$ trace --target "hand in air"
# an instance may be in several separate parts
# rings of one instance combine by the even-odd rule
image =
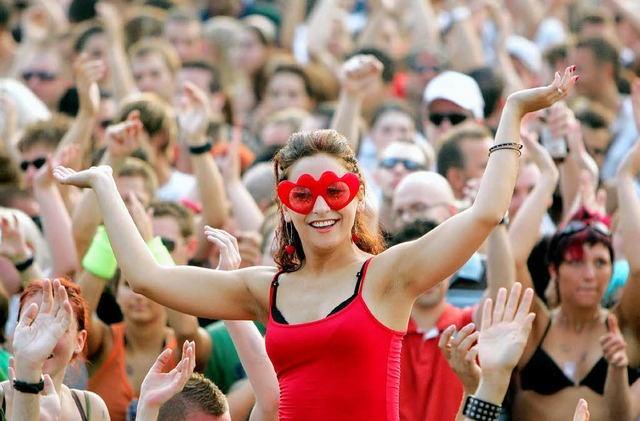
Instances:
[[[217,270],[235,270],[240,266],[241,258],[237,241],[235,237],[223,230],[217,229],[207,226],[205,226],[205,235],[208,241],[215,245],[219,249],[220,255]]]
[[[457,332],[455,326],[453,325],[444,330],[439,341],[439,347],[445,358],[456,375],[462,382],[466,393],[472,394],[477,390],[481,375],[481,369],[476,362],[477,351],[477,347],[473,347],[479,337],[479,332],[475,330],[475,325],[470,323]]]
[[[546,86],[518,91],[511,94],[508,98],[507,103],[518,111],[523,115],[527,113],[549,107],[553,104],[565,98],[580,76],[575,75],[576,66],[571,66],[566,68],[562,75],[558,72],[556,72],[553,82]]]
[[[83,188],[93,188],[93,183],[100,179],[112,178],[112,167],[105,165],[94,167],[78,172],[68,167],[60,166],[54,168],[53,173],[54,178],[63,185],[72,185]]]

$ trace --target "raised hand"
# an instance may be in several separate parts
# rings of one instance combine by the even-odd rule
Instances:
[[[456,329],[453,324],[443,331],[439,341],[439,347],[445,358],[458,378],[462,381],[466,394],[473,394],[477,388],[481,377],[481,369],[476,362],[477,351],[477,347],[473,347],[479,336],[479,332],[475,330],[475,325],[471,322],[456,333]]]
[[[146,210],[143,205],[134,192],[130,191],[127,197],[125,197],[125,203],[130,214],[142,237],[147,242],[153,238],[152,209]]]
[[[108,36],[112,40],[116,39],[119,40],[123,35],[123,22],[120,13],[115,5],[108,2],[98,2],[95,6],[96,12],[99,20],[102,24]]]
[[[234,126],[228,148],[227,153],[222,166],[221,171],[223,178],[228,185],[233,185],[234,182],[238,182],[241,178],[241,166],[240,151],[242,132],[242,126]]]
[[[66,290],[56,278],[53,282],[47,278],[43,281],[42,304],[31,303],[23,312],[16,327],[13,339],[13,350],[16,361],[16,367],[26,367],[36,370],[41,370],[44,363],[51,354],[58,342],[69,328],[73,314]],[[20,374],[18,368],[15,371]]]
[[[100,105],[100,91],[97,82],[105,77],[105,65],[103,61],[99,60],[90,60],[88,54],[84,53],[78,57],[74,63],[74,71],[81,110],[85,111],[92,115],[96,115]]]
[[[533,290],[527,287],[520,301],[522,287],[521,283],[514,283],[507,302],[507,291],[503,288],[499,289],[494,307],[490,299],[486,300],[483,308],[481,328],[477,346],[480,364],[484,376],[489,373],[508,374],[507,378],[520,359],[530,333],[535,314],[529,312],[533,297]]]
[[[26,242],[23,231],[20,226],[19,218],[14,213],[5,213],[0,216],[0,226],[2,230],[0,245],[0,254],[6,257],[14,263],[26,260],[32,253]]]
[[[340,78],[343,90],[346,94],[354,96],[360,96],[377,80],[381,77],[383,69],[383,64],[372,55],[355,55],[342,64],[340,74]]]
[[[530,112],[549,107],[553,104],[565,98],[580,76],[574,75],[576,66],[571,66],[566,68],[563,74],[556,72],[553,82],[547,86],[523,90],[515,92],[509,96],[507,102],[523,115]]]
[[[629,362],[626,350],[626,342],[619,328],[616,316],[611,313],[608,317],[609,332],[601,337],[599,341],[602,347],[604,356],[609,365],[616,367],[622,367],[626,368],[629,364]]]
[[[111,157],[117,157],[121,158],[130,156],[134,151],[140,147],[142,143],[143,125],[139,118],[140,113],[137,109],[130,112],[125,121],[109,126],[105,133],[105,140],[107,144],[107,149]]]
[[[166,402],[181,391],[188,380],[193,373],[195,366],[195,343],[186,341],[183,345],[182,356],[181,360],[174,369],[167,373],[162,372],[172,358],[172,351],[169,347],[160,354],[144,379],[140,389],[140,398],[139,407],[145,407],[158,409]]]
[[[74,167],[75,166],[80,155],[80,149],[77,145],[69,144],[64,146],[54,155],[48,155],[47,160],[45,165],[39,169],[35,176],[34,181],[35,185],[40,188],[45,189],[51,186],[55,180],[53,176],[53,168],[60,166]]]
[[[189,146],[197,146],[203,144],[206,139],[206,134],[211,114],[211,110],[209,100],[206,93],[191,82],[184,83],[184,93],[182,97],[181,106],[178,112],[178,119],[181,136]]]
[[[101,166],[94,167],[78,172],[68,167],[60,166],[54,168],[53,173],[54,178],[63,185],[72,185],[83,188],[92,188],[95,180],[108,178],[113,179],[113,171],[111,167],[106,165]]]
[[[574,415],[573,421],[589,421],[590,417],[590,413],[588,409],[588,405],[586,400],[582,399],[579,399]]]
[[[217,270],[235,270],[240,266],[241,258],[236,238],[224,230],[216,229],[209,226],[205,226],[205,235],[208,241],[215,245],[219,249],[220,255]]]

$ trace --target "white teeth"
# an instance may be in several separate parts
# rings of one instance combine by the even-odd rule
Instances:
[[[314,222],[311,224],[313,227],[320,228],[331,226],[335,224],[335,221],[317,221],[319,222]]]

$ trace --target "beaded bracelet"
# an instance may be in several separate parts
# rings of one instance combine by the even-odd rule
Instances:
[[[505,143],[502,143],[494,145],[493,146],[489,148],[489,155],[494,152],[498,150],[506,149],[510,149],[515,151],[518,152],[518,156],[521,156],[521,150],[523,146],[523,145],[517,142],[509,142]]]
[[[463,415],[470,419],[478,421],[497,421],[501,412],[501,406],[492,404],[470,395],[466,399],[463,412]]]

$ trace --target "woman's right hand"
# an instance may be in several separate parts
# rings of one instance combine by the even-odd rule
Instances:
[[[53,171],[54,178],[63,185],[72,185],[83,188],[93,188],[94,182],[98,179],[107,177],[113,179],[113,171],[111,167],[107,165],[102,165],[100,166],[95,166],[85,170],[77,172],[70,168],[62,166],[57,166]]]
[[[570,66],[565,69],[563,74],[556,72],[553,82],[549,85],[542,87],[527,89],[515,92],[508,97],[506,107],[513,108],[522,115],[534,111],[549,107],[558,101],[565,98],[578,79],[578,75],[574,75],[576,66]]]
[[[14,263],[17,263],[26,260],[32,253],[27,244],[22,230],[20,224],[19,218],[14,213],[9,213],[0,216],[1,237],[0,238],[0,255],[4,256]]]
[[[68,329],[71,323],[73,313],[68,298],[66,290],[56,278],[53,282],[47,278],[43,281],[42,304],[31,303],[23,312],[16,327],[13,339],[13,350],[16,363],[16,374],[19,378],[23,378],[22,370],[41,370],[44,363],[52,353],[56,345]]]

